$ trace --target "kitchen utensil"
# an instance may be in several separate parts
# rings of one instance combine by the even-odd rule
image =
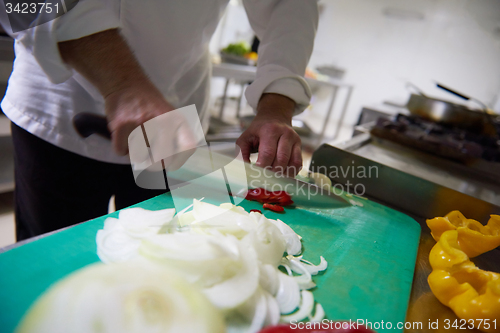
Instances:
[[[418,94],[411,94],[406,107],[411,113],[433,121],[482,133],[486,135],[493,136],[497,134],[496,128],[492,122],[491,116],[481,110],[474,110],[462,105],[453,103],[439,99],[428,97],[418,90]],[[464,97],[460,93],[456,96]],[[412,83],[408,85],[415,87]],[[447,87],[446,91],[450,91]]]
[[[371,201],[355,197],[348,198],[343,194],[344,198],[357,201],[362,205],[336,209],[288,209],[282,214],[264,210],[265,217],[283,220],[303,237],[304,259],[319,263],[319,256],[324,256],[329,266],[325,273],[313,278],[318,287],[312,290],[316,300],[322,304],[328,318],[332,320],[354,320],[361,319],[379,323],[392,322],[393,328],[390,332],[403,332],[395,327],[398,322],[404,322],[412,283],[420,232],[420,227],[414,220],[403,214]],[[0,254],[0,331],[7,333],[12,332],[32,303],[52,284],[81,267],[98,261],[95,239],[97,231],[103,227],[104,220],[109,216],[116,217],[117,212],[76,226]],[[145,209],[156,210],[174,206],[170,194],[164,194],[136,205]],[[245,201],[240,204],[247,210],[262,208],[258,202]]]
[[[471,97],[469,97],[450,88],[447,87],[439,83],[436,83],[436,86],[441,89],[446,91],[454,95],[467,101],[473,101],[480,105],[481,105],[483,111],[485,111],[485,113],[489,109],[486,104],[485,104],[479,100]]]
[[[107,126],[107,121],[106,117],[99,115],[91,113],[82,112],[77,114],[73,118],[73,125],[78,134],[82,137],[86,138],[93,134],[97,134],[104,137],[104,138],[111,139],[111,134]]]
[[[349,202],[336,194],[312,184],[284,176],[267,169],[263,169],[249,163],[242,163],[245,168],[245,175],[242,174],[237,165],[232,165],[232,174],[239,177],[231,177],[232,184],[239,188],[264,188],[271,191],[276,190],[284,190],[290,194],[295,204],[300,206],[324,208],[334,208],[350,206]],[[199,147],[184,164],[180,169],[169,173],[167,184],[171,190],[201,177],[206,177],[204,182],[209,186],[218,180],[209,178],[217,170],[224,167],[228,173],[228,167],[235,158],[235,146],[224,151],[220,148],[228,145],[212,144],[208,147]],[[98,134],[106,138],[112,137],[107,127],[106,117],[88,113],[82,113],[72,119],[76,131],[83,137],[87,137],[92,134]]]

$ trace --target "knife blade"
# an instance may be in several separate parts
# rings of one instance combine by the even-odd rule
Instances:
[[[241,161],[235,164],[235,148],[235,144],[211,144],[210,146],[210,153],[214,169],[218,168],[223,166],[227,174],[238,175],[237,177],[231,177],[233,182],[240,182],[239,186],[249,189],[254,188],[263,188],[269,191],[284,191],[291,195],[292,199],[296,205],[301,206],[315,208],[338,208],[351,206],[351,204],[341,196],[334,193],[327,189],[294,178],[288,177],[280,173],[274,172],[268,168],[261,168],[253,164]],[[244,165],[246,175],[240,175],[238,173],[241,169],[240,165]],[[199,159],[197,163],[204,163],[203,159]],[[246,184],[241,184],[243,179]],[[238,178],[238,181],[232,179]],[[196,159],[196,156],[191,157]]]
[[[179,187],[203,176],[208,187],[212,181],[216,181],[214,171],[222,169],[226,180],[230,179],[230,186],[233,190],[233,195],[241,195],[242,189],[247,190],[253,188],[263,188],[269,191],[284,191],[289,194],[296,205],[317,208],[338,208],[351,206],[351,204],[341,196],[334,193],[327,189],[293,178],[274,172],[269,169],[264,169],[250,163],[244,162],[238,154],[239,150],[235,144],[213,143],[206,147],[199,147],[191,156],[180,169],[172,172],[167,172],[167,182],[171,190]],[[76,131],[84,138],[92,134],[98,134],[110,140],[111,136],[107,127],[107,122],[105,117],[87,113],[73,119]]]
[[[334,193],[327,189],[293,178],[280,175],[268,170],[261,172],[257,170],[255,165],[246,165],[247,179],[249,185],[256,185],[267,190],[271,190],[282,189],[289,194],[296,205],[300,206],[316,208],[339,208],[351,206],[351,204],[341,196]]]

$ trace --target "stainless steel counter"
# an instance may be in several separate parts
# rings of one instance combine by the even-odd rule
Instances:
[[[459,209],[468,217],[484,221],[488,219],[490,214],[500,214],[500,177],[496,177],[491,173],[482,173],[477,169],[472,169],[451,161],[390,142],[372,138],[369,133],[362,133],[351,139],[335,146],[323,145],[313,154],[310,170],[316,172],[327,173],[333,181],[344,184],[358,184],[358,190],[363,189],[370,196],[390,205],[422,217],[442,216],[455,209]],[[372,171],[370,176],[359,177],[358,170]]]

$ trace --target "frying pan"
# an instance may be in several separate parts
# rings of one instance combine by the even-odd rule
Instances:
[[[497,136],[497,130],[493,119],[489,109],[484,104],[477,100],[466,96],[440,84],[437,84],[437,87],[447,91],[463,99],[475,101],[482,106],[482,109],[471,109],[463,105],[453,103],[427,96],[414,85],[410,83],[408,85],[416,89],[419,94],[411,94],[410,98],[406,106],[410,113],[436,122],[478,132],[490,136]]]

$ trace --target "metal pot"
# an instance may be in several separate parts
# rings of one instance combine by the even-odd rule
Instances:
[[[471,109],[461,104],[457,104],[434,98],[429,97],[424,94],[417,88],[420,94],[411,94],[410,98],[406,106],[411,113],[436,122],[453,126],[485,134],[491,136],[496,136],[497,132],[495,124],[491,114],[490,115],[486,106],[482,103],[478,101],[478,103],[484,106],[484,109]],[[439,84],[438,87],[467,100],[472,99]]]
[[[470,109],[465,106],[417,94],[411,94],[410,98],[406,106],[411,113],[433,121],[471,130],[482,131],[485,125],[490,122],[488,114],[480,110],[474,110]]]

